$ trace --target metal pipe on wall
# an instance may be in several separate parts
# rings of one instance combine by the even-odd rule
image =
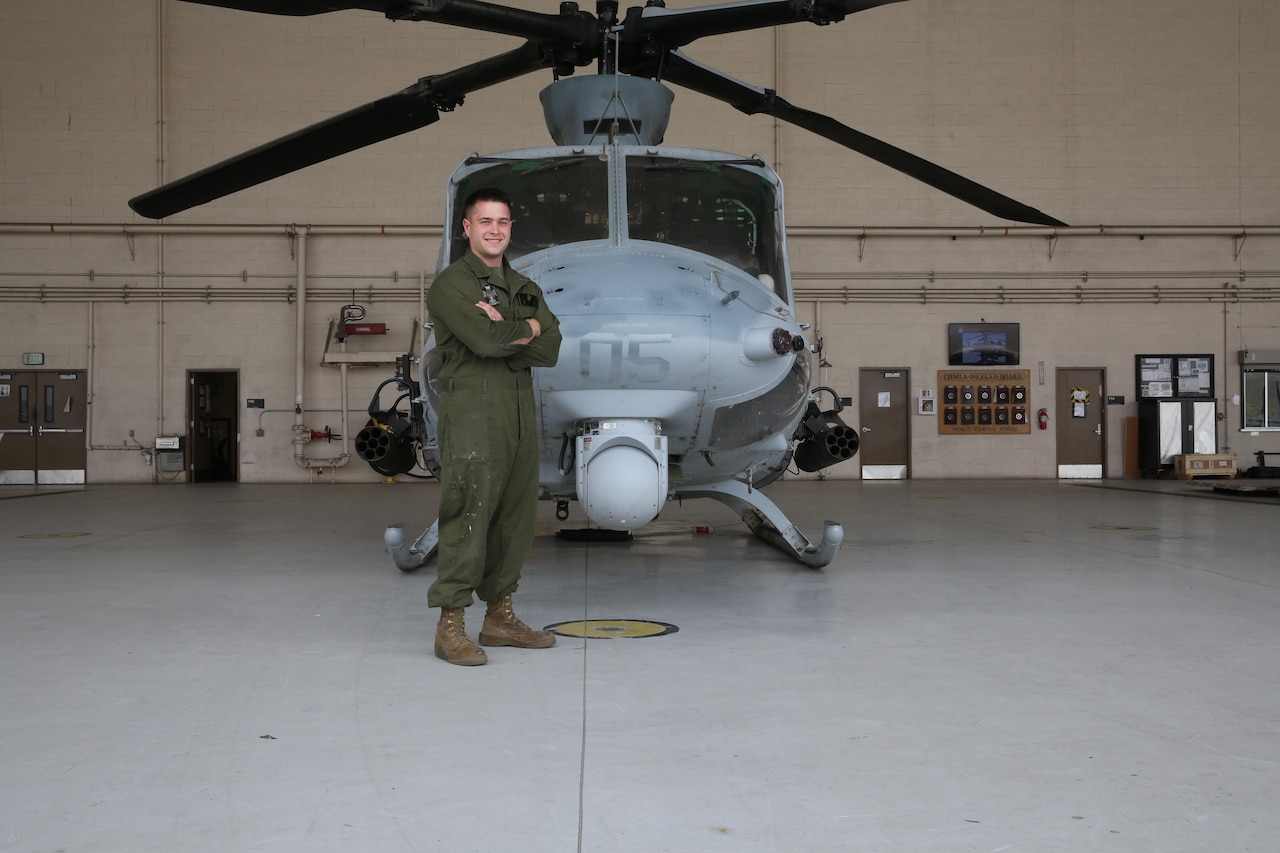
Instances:
[[[272,235],[289,236],[297,225],[192,225],[157,223],[95,224],[57,223],[0,223],[0,234],[111,235],[129,236],[163,234],[201,236],[239,236]],[[415,226],[365,225],[308,225],[308,231],[315,236],[344,236],[435,237],[443,235],[443,227],[433,225]]]
[[[86,305],[86,357],[87,385],[85,431],[85,442],[86,450],[93,450],[92,438],[96,372],[95,365],[95,305],[91,302]]]
[[[296,465],[306,470],[318,470],[329,469],[333,472],[349,463],[351,456],[346,443],[350,440],[348,408],[348,366],[345,362],[340,365],[341,429],[342,452],[337,457],[321,458],[310,458],[305,455],[305,448],[311,439],[311,430],[305,423],[305,361],[307,282],[307,260],[309,227],[301,227],[294,232],[295,252],[295,296],[296,300],[295,361],[295,400],[293,434],[293,457]]]
[[[300,425],[304,395],[304,377],[307,270],[306,266],[308,243],[308,232],[305,228],[296,232],[294,237],[296,254],[295,259],[296,336],[295,341],[295,423]]]
[[[165,115],[165,62],[164,45],[166,32],[165,21],[165,7],[167,0],[156,0],[155,29],[156,122],[156,173],[157,187],[165,183],[166,172],[165,165],[166,160]]]
[[[165,340],[164,331],[165,315],[164,311],[165,301],[161,299],[156,302],[157,310],[157,331],[156,344],[157,358],[156,375],[157,391],[156,436],[165,435],[165,417],[164,413],[165,405],[164,377],[165,369]],[[156,273],[161,289],[163,289],[163,270],[161,269]],[[158,468],[153,468],[152,475],[153,482],[158,482]]]
[[[914,287],[859,288],[855,287],[796,288],[796,301],[820,301],[839,304],[872,303],[920,305],[932,303],[957,302],[1008,304],[1078,304],[1192,302],[1275,302],[1280,296],[1280,289],[1273,287],[1180,287],[1152,285],[1144,287],[1081,288],[1038,288]],[[219,293],[202,291],[191,294],[146,292],[120,289],[91,296],[79,291],[64,294],[21,291],[0,287],[0,302],[14,302],[55,304],[97,302],[129,305],[157,301],[173,303],[286,303],[292,301],[292,292],[281,290],[252,294]],[[416,292],[392,291],[374,291],[373,298],[380,301],[414,303],[418,301]],[[330,299],[313,293],[307,300],[311,302],[324,302]],[[339,292],[332,300],[343,298]]]
[[[166,177],[165,94],[165,0],[156,0],[156,40],[155,63],[156,85],[156,175],[157,185],[163,185]],[[165,315],[165,302],[161,298],[157,303],[157,436],[165,435],[165,337],[164,333]],[[156,233],[156,280],[158,290],[163,293],[165,286],[165,251],[164,240],[166,231]],[[158,482],[159,466],[152,466],[152,483]]]
[[[301,467],[306,467],[303,449],[309,438],[309,434],[304,438],[303,434],[306,429],[303,422],[305,350],[306,296],[307,282],[306,278],[307,232],[304,228],[294,232],[292,236],[295,254],[295,272],[294,295],[296,300],[295,323],[295,352],[294,356],[295,386],[295,397],[293,439],[295,463]]]
[[[1229,374],[1227,368],[1227,359],[1229,351],[1229,326],[1230,314],[1227,304],[1223,303],[1222,307],[1223,339],[1221,363],[1216,367],[1223,373],[1220,382],[1215,376],[1216,387],[1222,391],[1221,399],[1217,401],[1219,421],[1220,445],[1224,453],[1231,453],[1231,430],[1225,427],[1225,414],[1227,410],[1228,390],[1227,385]]]
[[[1195,279],[1247,281],[1251,279],[1272,279],[1280,277],[1280,269],[1220,269],[1180,270],[1131,268],[1123,270],[1068,270],[1054,271],[1032,270],[880,270],[872,272],[857,272],[849,270],[796,272],[791,277],[793,282],[822,281],[901,281],[920,280],[928,282],[973,280],[978,281],[1072,281],[1142,279],[1187,280]],[[131,282],[137,280],[138,273],[106,272],[93,269],[86,272],[0,271],[0,279],[41,280],[37,284],[0,285],[0,290],[27,293],[38,299],[44,294],[54,295],[73,292],[72,286],[49,288],[48,280],[89,280],[94,286],[82,286],[85,297],[91,299],[106,290],[95,283],[101,280],[123,279]],[[171,281],[247,281],[249,277],[261,282],[294,281],[295,274],[237,272],[233,273],[177,272],[170,270],[165,278]],[[371,282],[388,281],[398,285],[404,277],[397,271],[390,274],[380,272],[309,275],[310,281],[350,281]],[[250,297],[267,291],[261,286],[242,286],[213,291],[209,284],[203,290],[189,287],[174,290],[175,295],[217,293]],[[308,289],[313,293],[325,293],[334,298],[351,295],[353,288],[345,284],[340,288],[317,288],[314,284]],[[380,286],[380,292],[411,294],[416,291],[406,284],[399,287]],[[145,294],[148,288],[129,288],[129,294]],[[372,293],[373,284],[367,284],[365,289]],[[277,291],[291,294],[291,290]]]
[[[1083,238],[1098,237],[1210,237],[1217,236],[1243,238],[1257,236],[1280,237],[1280,226],[1254,226],[1236,225],[1224,226],[1112,225],[1051,227],[1041,226],[974,227],[894,226],[819,226],[791,225],[786,228],[788,237],[839,238],[881,237],[886,238],[938,238],[1079,237]]]
[[[1042,226],[975,226],[959,227],[937,226],[816,226],[791,224],[786,229],[788,238],[950,238],[1065,237],[1088,238],[1121,237],[1230,237],[1239,238],[1280,236],[1280,225],[1111,225],[1050,227]],[[0,222],[0,234],[114,234],[129,235],[164,234],[204,235],[208,236],[270,234],[288,235],[295,225],[211,225],[152,223],[88,224],[45,222]],[[389,236],[438,237],[444,234],[440,225],[377,225],[331,224],[307,226],[312,236]]]

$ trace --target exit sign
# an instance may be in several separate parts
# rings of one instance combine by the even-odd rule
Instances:
[[[32,352],[23,353],[23,364],[29,366],[44,365],[44,353]]]

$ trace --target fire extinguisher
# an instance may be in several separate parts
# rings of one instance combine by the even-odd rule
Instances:
[[[1048,421],[1049,419],[1047,409],[1042,408],[1038,410],[1037,419],[1038,425],[1040,430],[1047,430],[1048,426]]]

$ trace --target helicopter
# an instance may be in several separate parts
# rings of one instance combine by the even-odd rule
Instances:
[[[738,513],[752,533],[812,569],[830,564],[845,537],[842,524],[826,520],[819,542],[808,539],[761,490],[791,468],[813,473],[849,459],[858,451],[858,435],[839,415],[849,399],[813,382],[813,358],[822,345],[797,318],[789,270],[781,178],[762,158],[663,145],[674,95],[668,83],[811,131],[1004,219],[1053,226],[1065,223],[946,169],[691,59],[682,49],[699,38],[794,23],[833,24],[855,13],[904,0],[748,0],[674,10],[655,0],[620,14],[617,0],[597,0],[594,15],[564,1],[555,15],[471,0],[184,0],[246,11],[301,16],[356,9],[382,12],[388,19],[432,22],[524,38],[514,50],[448,71],[137,196],[128,205],[143,217],[162,218],[348,152],[434,123],[478,89],[549,69],[553,81],[539,94],[553,146],[466,157],[449,178],[438,270],[462,256],[468,245],[461,226],[462,202],[475,188],[501,188],[513,199],[513,234],[506,254],[515,269],[538,282],[561,327],[563,342],[558,365],[534,371],[534,392],[539,415],[540,499],[556,501],[556,517],[563,521],[576,500],[598,532],[626,537],[655,519],[669,500],[714,498]],[[429,333],[417,359],[407,354],[372,396],[368,422],[355,439],[355,451],[379,474],[438,473],[436,427],[439,358]],[[423,566],[439,545],[436,523],[410,544],[400,523],[385,531],[386,548],[402,572]],[[400,393],[388,406],[380,396],[391,385]],[[598,73],[573,77],[576,69],[593,64]]]

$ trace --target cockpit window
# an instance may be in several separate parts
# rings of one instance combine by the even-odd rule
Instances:
[[[776,187],[743,162],[698,160],[667,156],[637,155],[626,158],[627,235],[630,239],[655,241],[699,251],[755,276],[782,296],[783,252]],[[609,164],[597,155],[579,153],[553,157],[513,160],[493,159],[489,165],[462,178],[456,187],[455,214],[449,236],[449,261],[458,260],[469,246],[461,225],[461,202],[475,189],[494,186],[507,192],[513,201],[513,229],[507,256],[512,260],[550,246],[609,238]]]
[[[634,156],[627,159],[628,234],[631,239],[650,240],[689,248],[709,255],[760,278],[771,286],[781,280],[780,241],[777,225],[775,188],[758,173],[730,163],[650,156]]]
[[[466,253],[468,242],[462,229],[462,203],[474,190],[484,187],[496,187],[508,193],[513,202],[511,242],[506,254],[511,261],[540,249],[567,243],[608,238],[608,188],[607,165],[596,156],[577,155],[556,158],[497,162],[489,168],[469,174],[458,184],[454,220],[450,236],[450,261],[456,260]]]

